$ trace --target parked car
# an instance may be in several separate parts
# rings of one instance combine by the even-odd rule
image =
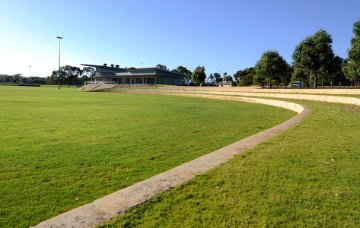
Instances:
[[[291,88],[304,88],[304,83],[300,81],[296,81],[288,86]]]

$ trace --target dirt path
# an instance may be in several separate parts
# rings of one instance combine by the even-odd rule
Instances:
[[[59,215],[39,224],[34,227],[93,227],[113,218],[117,215],[131,208],[148,200],[154,196],[183,183],[229,160],[235,155],[243,152],[282,133],[298,124],[309,112],[308,109],[298,104],[284,101],[272,100],[257,98],[238,97],[198,94],[187,94],[186,96],[200,97],[213,99],[230,100],[235,100],[245,102],[264,104],[280,107],[292,110],[299,114],[286,121],[276,126],[246,138],[179,166],[111,194],[108,195],[93,202]],[[177,95],[175,94],[166,94],[169,95]]]

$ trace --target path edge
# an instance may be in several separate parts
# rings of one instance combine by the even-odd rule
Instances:
[[[256,98],[197,94],[187,94],[186,96],[225,100],[234,100],[243,102],[263,104],[288,109],[299,113],[286,121],[280,124],[251,136],[245,138],[241,140],[171,169],[130,186],[105,196],[85,205],[76,208],[44,221],[35,226],[36,228],[63,227],[93,227],[111,219],[131,208],[147,201],[153,197],[163,192],[194,178],[199,175],[231,159],[236,155],[256,146],[290,129],[298,124],[303,118],[309,114],[309,109],[301,105],[291,102],[276,100]],[[172,94],[163,94],[167,96]]]

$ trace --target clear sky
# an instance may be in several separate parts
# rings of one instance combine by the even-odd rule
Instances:
[[[100,64],[118,64],[123,67],[152,67],[159,63],[167,65],[171,70],[181,64],[191,70],[200,65],[205,66],[207,74],[215,72],[234,74],[239,69],[253,66],[265,50],[277,50],[290,64],[293,50],[301,40],[323,28],[333,37],[333,48],[336,55],[346,57],[352,35],[353,22],[360,19],[360,0],[85,0],[0,0],[0,73],[11,74],[20,73],[24,76],[47,76],[58,67],[58,36],[62,36],[61,47],[61,65],[69,64],[79,66],[83,63]]]

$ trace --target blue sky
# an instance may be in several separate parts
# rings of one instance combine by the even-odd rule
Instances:
[[[321,29],[325,29],[332,36],[334,53],[342,57],[346,57],[352,35],[353,22],[360,19],[360,0],[261,0],[155,0],[48,0],[0,0],[0,73],[46,76],[58,67],[58,41],[56,36],[63,36],[61,43],[61,65],[69,64],[79,66],[83,63],[100,64],[119,64],[123,67],[151,67],[159,63],[167,65],[171,70],[181,64],[192,70],[199,65],[205,66],[207,74],[215,72],[234,74],[239,69],[253,66],[265,50],[277,50],[290,64],[293,50],[301,40]]]

